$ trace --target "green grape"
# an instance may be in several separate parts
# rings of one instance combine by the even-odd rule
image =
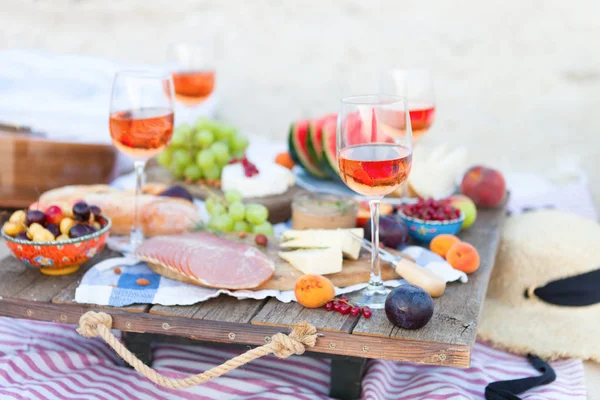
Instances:
[[[263,234],[267,236],[274,236],[274,232],[272,224],[266,221],[262,223],[254,226],[253,225],[252,231],[253,233],[258,234]]]
[[[249,224],[247,222],[243,221],[237,221],[234,223],[233,232],[245,232],[249,233],[251,232],[251,228]]]
[[[229,145],[230,149],[234,152],[244,152],[247,148],[249,144],[249,142],[247,138],[243,136],[239,135],[236,134],[229,139]]]
[[[224,193],[224,196],[227,201],[231,204],[239,202],[242,202],[243,197],[241,192],[237,190],[229,190]]]
[[[213,142],[214,140],[214,136],[212,132],[208,130],[204,129],[199,131],[194,135],[194,143],[201,148],[206,148],[210,146]]]
[[[207,179],[215,180],[220,178],[221,173],[221,169],[218,165],[214,164],[213,164],[206,168],[202,168],[203,176]]]
[[[172,149],[167,147],[164,151],[156,156],[156,161],[157,159],[158,164],[166,168],[169,166],[172,160]]]
[[[205,130],[211,131],[214,135],[218,129],[218,123],[216,122],[203,117],[199,117],[195,122],[194,127],[196,131],[200,131]]]
[[[216,230],[223,232],[232,232],[234,227],[234,223],[230,216],[226,214],[219,214],[219,215],[212,216],[214,220],[213,225]]]
[[[207,205],[207,210],[209,214],[210,215],[214,217],[215,216],[227,214],[225,207],[222,203],[218,202],[217,202],[210,207],[210,209]]]
[[[215,132],[217,140],[222,140],[226,141],[230,139],[232,137],[237,134],[237,132],[235,128],[229,125],[223,124],[218,124]]]
[[[184,168],[173,162],[169,165],[168,170],[172,176],[179,179],[184,177]]]
[[[175,128],[173,132],[171,140],[171,144],[175,146],[184,146],[188,145],[193,133],[192,127],[188,123],[184,123]]]
[[[178,166],[183,169],[184,168],[193,161],[190,154],[188,150],[181,149],[177,149],[173,151],[172,156],[172,164],[174,164]]]
[[[217,198],[213,196],[209,196],[205,201],[205,206],[209,215],[213,215],[213,210],[215,206],[215,205],[220,203],[218,199]]]
[[[199,166],[195,164],[190,164],[185,168],[184,173],[185,177],[192,180],[192,181],[196,181],[199,180],[202,176],[202,172]]]
[[[203,150],[202,150],[197,154],[196,159],[196,164],[200,167],[204,169],[206,169],[212,166],[215,162],[215,158],[213,152],[207,149]]]
[[[214,154],[216,162],[223,166],[224,165],[226,165],[229,161],[230,157],[229,150],[227,145],[221,142],[215,142],[210,148],[211,150]]]
[[[246,207],[245,217],[248,222],[254,225],[259,225],[266,221],[268,217],[268,209],[264,206],[260,204],[248,204]]]
[[[245,207],[243,204],[239,202],[235,202],[235,203],[230,204],[228,208],[229,208],[228,213],[232,220],[237,222],[238,221],[243,221],[245,217]]]
[[[245,156],[245,152],[243,151],[232,152],[231,157],[233,159],[243,159]]]

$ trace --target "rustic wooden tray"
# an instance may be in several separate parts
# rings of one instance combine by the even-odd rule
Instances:
[[[465,368],[469,367],[471,351],[475,341],[478,321],[497,249],[505,208],[490,210],[480,210],[476,224],[461,236],[480,251],[481,268],[470,276],[468,284],[450,283],[445,294],[435,301],[434,316],[427,326],[418,330],[402,330],[390,324],[382,310],[375,310],[371,319],[325,311],[324,309],[307,309],[296,303],[284,304],[275,299],[255,300],[240,300],[224,296],[191,306],[156,306],[143,304],[122,308],[113,308],[73,303],[75,290],[83,273],[92,264],[84,265],[76,275],[50,277],[28,268],[12,257],[6,257],[0,261],[0,315],[12,317],[77,324],[80,316],[91,309],[100,309],[112,315],[115,329],[126,331],[181,336],[204,341],[252,345],[263,345],[274,333],[287,331],[294,323],[306,320],[317,327],[322,335],[311,352],[367,358],[376,358]],[[107,250],[90,262],[95,263],[114,254]]]

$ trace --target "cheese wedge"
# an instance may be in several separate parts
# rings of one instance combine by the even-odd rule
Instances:
[[[361,238],[364,237],[364,228],[355,228],[353,229],[342,229],[332,230],[320,229],[298,230],[290,230],[283,233],[282,238],[281,247],[285,249],[298,249],[303,248],[307,249],[322,248],[340,248],[344,256],[355,261],[359,258],[361,243],[352,236],[353,234]]]
[[[278,253],[280,257],[289,263],[304,274],[312,274],[323,275],[336,273],[342,271],[342,266],[343,258],[341,248],[330,247],[330,248],[321,249],[299,250]]]

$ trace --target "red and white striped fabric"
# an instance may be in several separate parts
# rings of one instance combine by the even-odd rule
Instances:
[[[260,359],[205,384],[185,391],[168,390],[155,385],[124,365],[106,344],[99,340],[81,338],[72,326],[4,318],[0,318],[0,399],[243,399],[247,400],[272,399],[326,399],[329,387],[330,365],[327,360],[303,356],[280,360],[273,356]],[[537,374],[528,364],[525,358],[508,354],[478,342],[473,352],[471,368],[466,370],[375,360],[369,362],[363,381],[363,399],[481,399],[486,386],[491,381],[519,378]],[[154,350],[154,366],[159,372],[171,376],[180,376],[202,372],[242,352],[205,347],[157,344]],[[552,363],[558,378],[554,383],[534,389],[522,395],[522,399],[586,399],[582,362],[574,360],[564,360]]]

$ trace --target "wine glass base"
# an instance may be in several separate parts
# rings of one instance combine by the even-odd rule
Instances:
[[[385,302],[389,293],[390,293],[391,289],[381,285],[373,286],[371,285],[359,291],[351,293],[347,295],[351,304],[356,305],[360,307],[367,306],[372,309],[383,309],[385,306]]]

